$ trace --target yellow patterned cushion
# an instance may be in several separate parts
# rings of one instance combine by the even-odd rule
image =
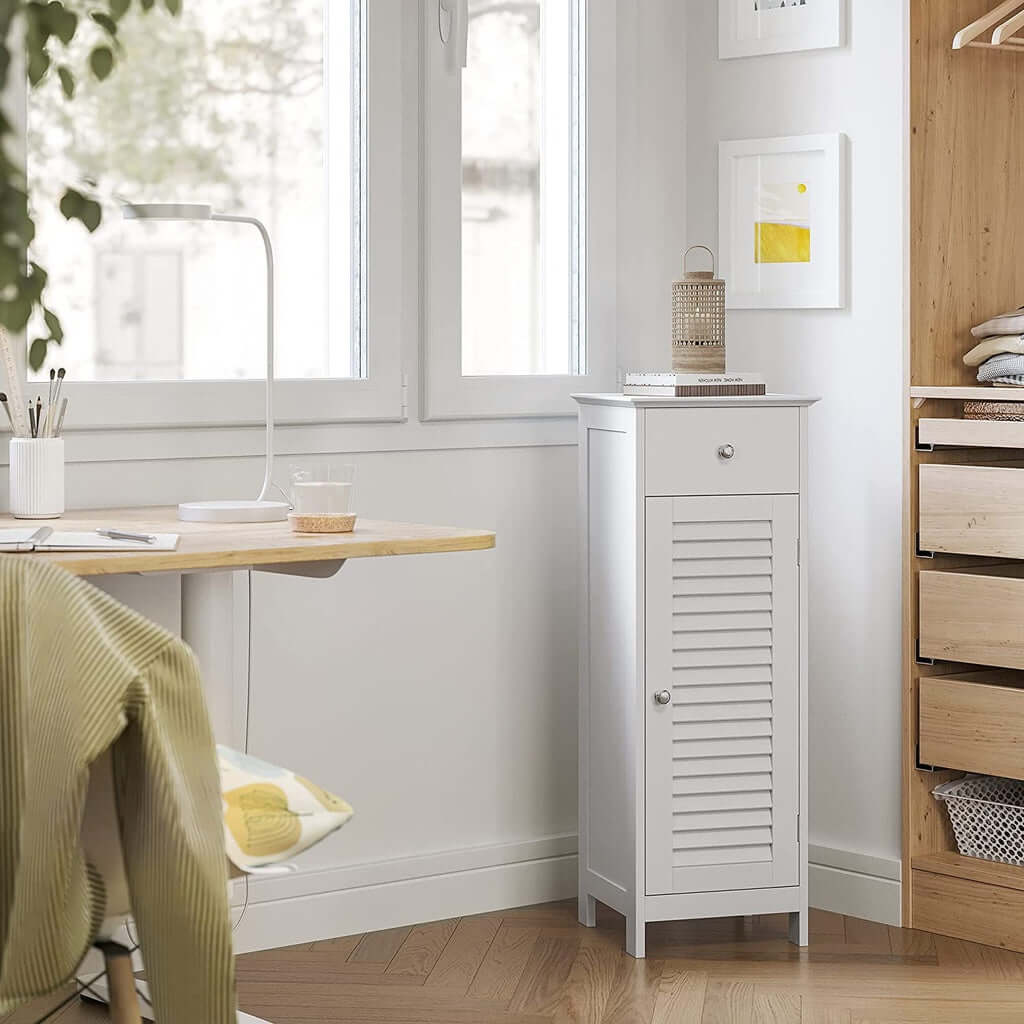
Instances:
[[[226,845],[229,858],[237,868],[244,870],[290,860],[345,824],[354,812],[348,803],[306,779],[292,772],[223,746],[218,746]]]

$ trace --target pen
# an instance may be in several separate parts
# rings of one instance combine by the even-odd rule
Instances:
[[[155,543],[158,538],[154,535],[133,533],[111,529],[97,529],[95,532],[99,535],[114,540],[124,540],[137,541],[149,544]]]

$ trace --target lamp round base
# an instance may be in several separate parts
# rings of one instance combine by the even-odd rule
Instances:
[[[266,522],[286,521],[290,507],[287,503],[275,501],[235,500],[224,500],[220,501],[192,502],[179,504],[178,508],[179,520],[189,522],[247,523]]]

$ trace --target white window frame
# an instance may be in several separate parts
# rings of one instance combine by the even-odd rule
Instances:
[[[324,423],[401,421],[405,418],[401,341],[403,327],[401,304],[395,301],[395,268],[401,266],[406,245],[402,169],[394,154],[403,151],[404,101],[401,70],[407,36],[403,0],[363,0],[362,9],[366,24],[352,34],[362,44],[355,50],[362,78],[360,119],[363,156],[352,202],[360,208],[354,251],[361,251],[364,273],[353,293],[353,330],[362,330],[353,360],[359,378],[277,379],[275,383],[275,422],[279,425]],[[262,379],[242,381],[100,382],[68,382],[64,390],[74,405],[73,430],[121,430],[163,427],[211,427],[260,425],[264,422],[265,384]],[[24,129],[27,110],[27,82],[15,73],[10,80],[21,83],[22,96],[12,95]],[[277,347],[288,345],[287,324],[277,323]],[[263,288],[263,280],[253,280],[254,291]],[[251,339],[263,351],[263,337]],[[254,232],[252,245],[261,244]]]
[[[547,0],[581,5],[583,12],[577,59],[584,73],[585,101],[575,106],[572,144],[583,151],[579,188],[584,199],[579,239],[574,239],[576,253],[573,274],[580,320],[579,329],[584,358],[576,358],[572,375],[462,375],[461,246],[462,223],[461,118],[461,70],[455,58],[457,46],[443,44],[438,27],[438,0],[423,0],[424,151],[423,212],[423,334],[421,354],[423,420],[576,416],[571,394],[612,389],[615,381],[615,304],[616,108],[615,72],[616,0]],[[450,4],[462,14],[465,6]]]

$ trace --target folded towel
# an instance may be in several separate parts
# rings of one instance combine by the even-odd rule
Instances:
[[[989,383],[1000,386],[1024,387],[1024,375],[1011,375],[1013,376],[1000,377],[992,379]]]
[[[972,328],[971,333],[975,338],[984,338],[993,336],[1016,335],[1024,334],[1024,306],[1020,309],[999,315],[988,320],[982,324]]]
[[[978,382],[988,382],[998,378],[1024,374],[1024,355],[1001,354],[990,357],[978,369],[977,376]]]
[[[1000,354],[1011,354],[1020,355],[1024,354],[1024,335],[1018,336],[998,336],[990,337],[974,346],[963,358],[964,364],[970,367],[977,367],[991,357]]]

